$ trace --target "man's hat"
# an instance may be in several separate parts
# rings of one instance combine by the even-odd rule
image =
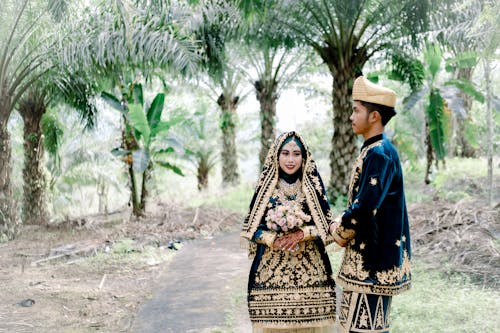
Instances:
[[[353,87],[352,96],[353,100],[363,101],[376,104],[383,105],[390,107],[394,107],[396,102],[396,93],[392,90],[373,83],[364,77],[360,75],[355,81]]]

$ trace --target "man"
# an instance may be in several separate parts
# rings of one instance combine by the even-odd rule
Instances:
[[[330,232],[337,243],[346,249],[337,279],[338,284],[344,289],[339,317],[340,323],[347,332],[388,332],[391,297],[409,289],[411,277],[410,259],[411,255],[409,228],[404,192],[402,170],[397,152],[384,133],[384,127],[395,114],[396,95],[394,91],[372,83],[362,76],[356,79],[353,86],[353,111],[350,118],[354,133],[363,136],[365,141],[353,167],[348,194],[348,207],[330,228]]]

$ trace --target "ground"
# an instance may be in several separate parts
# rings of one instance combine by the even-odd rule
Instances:
[[[0,300],[0,332],[129,332],[139,305],[150,297],[169,260],[176,252],[175,247],[182,246],[194,238],[209,237],[214,234],[235,229],[241,221],[241,216],[232,212],[212,208],[184,209],[163,204],[153,208],[146,218],[134,222],[126,211],[102,216],[90,216],[80,220],[67,221],[51,227],[25,226],[17,239],[0,245]]]
[[[237,230],[243,218],[241,214],[222,209],[206,207],[186,208],[164,204],[155,204],[147,216],[138,220],[131,219],[127,211],[66,221],[50,226],[24,226],[20,235],[16,240],[0,244],[0,332],[130,332],[140,305],[149,299],[162,277],[168,269],[168,262],[177,253],[176,248],[189,245],[189,239],[208,238],[214,235]],[[498,287],[500,267],[499,241],[499,208],[487,206],[484,201],[471,199],[450,202],[437,199],[433,201],[409,206],[415,254],[435,267],[449,273],[457,272],[469,274],[474,282],[492,288]]]

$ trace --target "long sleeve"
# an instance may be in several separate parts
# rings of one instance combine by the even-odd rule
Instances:
[[[277,235],[275,231],[265,230],[264,228],[265,226],[261,224],[256,231],[252,239],[255,242],[259,244],[263,244],[269,247],[272,247]]]
[[[368,224],[372,221],[385,197],[392,181],[394,175],[395,169],[391,159],[387,156],[380,153],[374,152],[366,156],[363,162],[361,173],[353,185],[352,202],[342,215],[340,224],[333,235],[335,239],[344,242],[351,240],[361,229],[366,229]]]

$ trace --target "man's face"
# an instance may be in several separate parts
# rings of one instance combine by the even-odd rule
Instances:
[[[354,101],[352,109],[353,111],[350,117],[352,123],[352,127],[355,134],[359,135],[363,135],[367,134],[371,127],[369,120],[369,113],[366,107],[362,105],[360,101]]]
[[[294,174],[301,167],[302,163],[302,156],[300,148],[293,140],[284,145],[279,155],[279,165],[282,170],[286,173],[290,175]]]

